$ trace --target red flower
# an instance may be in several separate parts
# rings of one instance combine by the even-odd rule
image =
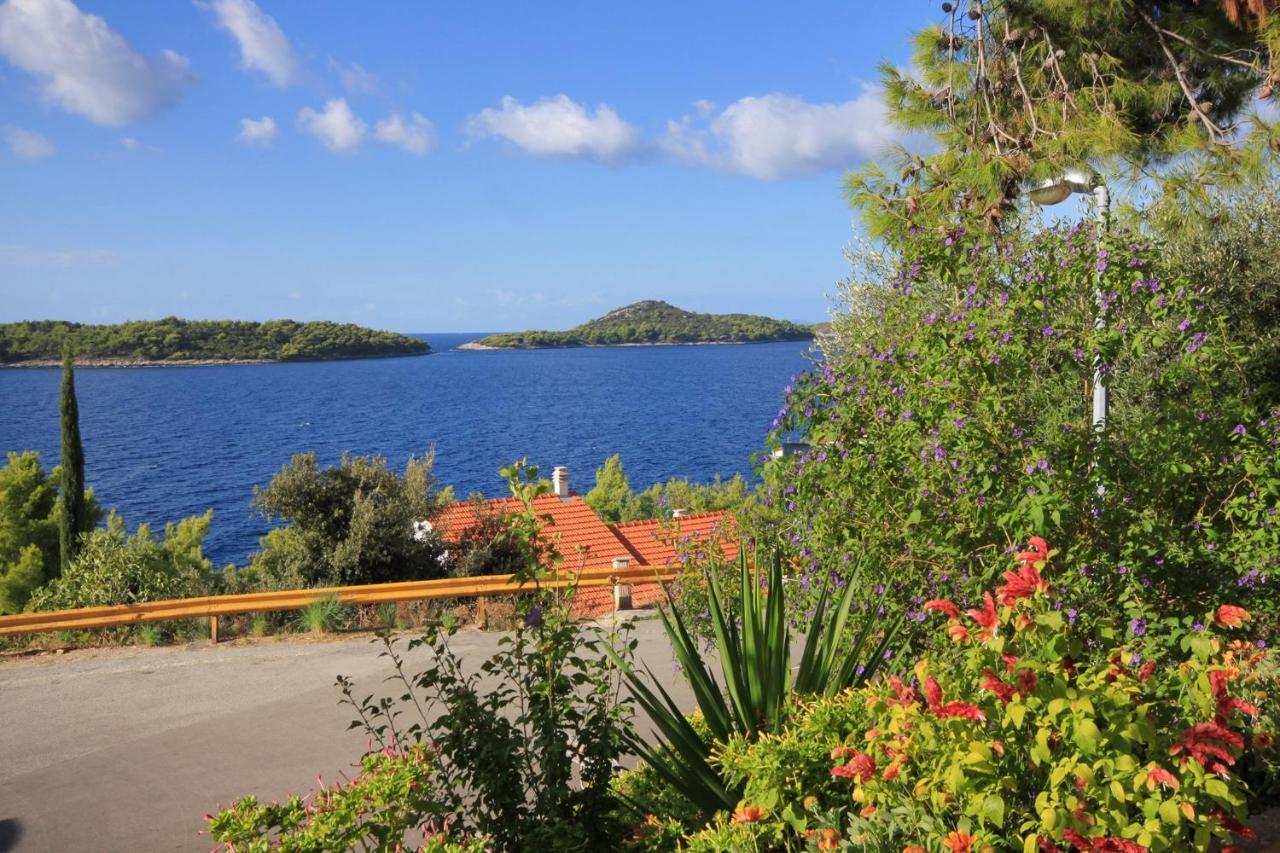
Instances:
[[[975,720],[984,720],[985,716],[979,708],[970,704],[954,701],[935,709],[935,715],[940,718],[949,718],[954,717]]]
[[[1139,681],[1145,683],[1153,673],[1156,667],[1156,663],[1154,660],[1150,660],[1143,665],[1138,674]]]
[[[1219,607],[1216,614],[1216,621],[1221,627],[1232,628],[1238,627],[1245,621],[1251,619],[1250,614],[1242,608],[1237,606],[1224,604]]]
[[[1147,787],[1152,790],[1157,783],[1177,791],[1180,787],[1180,783],[1177,777],[1169,771],[1161,767],[1157,767],[1149,772],[1147,783]]]
[[[1006,704],[1011,701],[1014,691],[1014,687],[1001,680],[991,669],[987,668],[982,671],[983,678],[981,689],[987,690],[995,694],[1002,702]]]
[[[886,704],[890,706],[897,705],[904,707],[913,705],[919,700],[919,696],[915,689],[904,684],[900,678],[896,675],[891,675],[889,681],[890,687],[896,698],[886,699]]]
[[[925,603],[924,610],[935,610],[946,614],[949,620],[958,620],[961,614],[958,607],[951,601],[944,599],[934,599]]]
[[[979,639],[987,639],[995,636],[999,623],[994,601],[990,592],[985,592],[983,600],[983,609],[969,609],[966,613],[985,630],[978,633]]]
[[[1025,669],[1020,671],[1018,675],[1020,689],[1024,698],[1034,693],[1038,683],[1038,674],[1033,670],[1029,669]]]
[[[1026,560],[1016,571],[1009,571],[1002,573],[1006,583],[997,589],[1002,605],[1011,606],[1019,599],[1033,597],[1036,592],[1048,592],[1051,588],[1043,579],[1034,564],[1034,560]],[[1019,560],[1033,555],[1029,554],[1018,554]]]
[[[939,684],[933,676],[927,676],[924,687],[926,700],[929,708],[935,710],[942,704],[942,692]]]
[[[1037,841],[1039,853],[1062,853],[1061,849],[1050,839],[1044,836],[1040,836]]]
[[[1193,758],[1210,772],[1225,773],[1228,767],[1236,762],[1230,748],[1242,749],[1245,741],[1242,736],[1217,723],[1200,723],[1182,733],[1180,742],[1170,747],[1170,755],[1184,754],[1180,762],[1185,763],[1188,758]]]
[[[851,778],[860,783],[864,783],[870,780],[876,773],[876,765],[874,759],[866,753],[855,753],[847,764],[841,765],[832,769],[831,776],[839,778]]]
[[[975,840],[975,837],[955,831],[951,831],[943,842],[943,846],[955,853],[965,853],[970,850]]]
[[[1063,839],[1069,841],[1078,851],[1104,851],[1104,853],[1146,853],[1147,848],[1134,842],[1122,839],[1112,838],[1101,838],[1087,839],[1070,829],[1063,830]]]
[[[1257,717],[1259,713],[1257,708],[1248,702],[1230,696],[1228,688],[1229,671],[1224,669],[1209,671],[1208,676],[1214,696],[1217,702],[1216,722],[1225,726],[1234,711],[1239,711],[1249,716]]]
[[[1218,819],[1222,826],[1236,836],[1248,840],[1252,840],[1256,838],[1256,832],[1250,828],[1234,818],[1218,807],[1214,810],[1214,814]]]
[[[744,805],[736,809],[734,813],[734,821],[741,823],[753,823],[762,819],[764,815],[764,810],[760,807],[752,805]]]

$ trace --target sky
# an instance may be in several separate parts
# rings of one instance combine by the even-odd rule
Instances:
[[[756,313],[810,323],[825,318],[856,224],[841,190],[842,177],[896,141],[875,87],[879,63],[909,64],[909,34],[937,17],[936,2],[680,3],[368,3],[298,0],[176,0],[164,3],[7,0],[0,2],[0,322],[30,319],[113,322],[173,315],[196,319],[327,319],[407,332],[488,331],[568,327],[630,302],[656,297],[695,311]]]

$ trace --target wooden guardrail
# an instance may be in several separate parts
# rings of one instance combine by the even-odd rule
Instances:
[[[262,612],[302,609],[319,600],[334,598],[348,604],[368,604],[449,598],[479,598],[482,606],[487,597],[532,592],[536,586],[532,583],[516,584],[512,574],[338,587],[304,589],[168,600],[125,605],[23,613],[0,617],[0,636],[89,629],[193,618],[209,618],[211,641],[218,642],[218,617],[223,616]],[[565,573],[542,579],[538,585],[542,588],[593,587],[671,581],[680,572],[676,567],[637,567],[633,568],[585,570],[579,573]]]

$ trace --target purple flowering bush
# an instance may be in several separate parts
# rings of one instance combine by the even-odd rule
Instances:
[[[1144,631],[1145,620],[1194,613],[1198,603],[1228,593],[1255,612],[1265,635],[1280,609],[1279,412],[1262,411],[1217,307],[1199,296],[1193,283],[1163,276],[1157,251],[1126,234],[1100,242],[1092,228],[1077,225],[1010,239],[997,249],[962,232],[914,240],[896,278],[875,294],[871,310],[811,371],[795,378],[772,435],[773,446],[797,449],[766,465],[768,524],[801,563],[800,587],[817,590],[823,573],[862,561],[863,607],[902,612],[923,622],[922,602],[944,595],[965,603],[1015,548],[1010,532],[1032,530],[1061,544],[1065,563],[1076,567],[1057,603],[1069,623],[1081,618]],[[1105,378],[1111,403],[1104,435],[1094,433],[1091,405],[1095,363]]]

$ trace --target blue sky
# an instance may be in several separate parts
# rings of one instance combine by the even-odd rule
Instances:
[[[0,14],[0,321],[53,318],[95,323],[160,317],[333,319],[404,331],[480,331],[565,327],[640,298],[662,298],[692,310],[753,312],[803,321],[823,319],[827,294],[846,270],[840,249],[852,236],[852,216],[840,191],[841,176],[893,140],[873,86],[881,60],[907,64],[909,33],[936,17],[936,2],[549,4],[330,3],[235,0],[161,3],[6,0]]]

